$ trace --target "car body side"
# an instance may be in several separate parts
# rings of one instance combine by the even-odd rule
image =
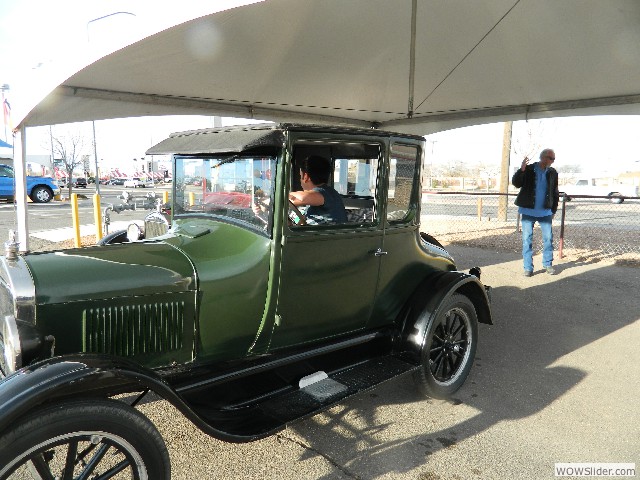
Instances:
[[[422,161],[424,140],[420,137],[396,137],[371,131],[358,131],[345,138],[342,130],[287,128],[276,162],[272,216],[264,229],[246,229],[239,223],[199,214],[178,215],[174,208],[171,228],[165,235],[137,242],[34,254],[5,262],[3,287],[7,298],[13,288],[10,271],[19,264],[33,277],[33,300],[27,299],[25,309],[38,313],[31,324],[16,326],[36,339],[32,359],[42,361],[15,375],[63,362],[66,355],[85,364],[88,390],[116,393],[150,387],[170,400],[206,432],[225,439],[254,439],[277,428],[268,424],[242,434],[217,416],[207,419],[208,408],[198,408],[202,392],[240,377],[259,379],[258,373],[285,365],[299,373],[286,372],[292,378],[304,371],[294,359],[303,357],[316,358],[336,351],[348,358],[353,347],[379,342],[363,358],[379,353],[404,355],[418,365],[425,327],[444,298],[464,291],[476,306],[479,322],[492,323],[486,291],[476,276],[456,271],[455,263],[444,249],[419,239],[420,182],[417,174],[405,183],[411,192],[409,209],[398,221],[387,215],[388,185],[377,186],[377,220],[360,225],[310,228],[293,226],[286,221],[288,209],[287,193],[294,186],[294,149],[298,145],[334,144],[341,141],[380,147],[380,181],[387,181],[391,167],[387,159],[394,144],[408,145],[418,153],[417,163]],[[31,400],[32,404],[66,396],[52,379]],[[412,317],[409,306],[427,292],[433,300],[427,317]],[[121,372],[112,384],[103,380],[109,370]],[[4,315],[20,316],[4,303]],[[55,348],[56,359],[45,359],[51,348]],[[8,379],[16,389],[19,382],[13,376]],[[81,272],[92,272],[90,280]],[[23,351],[25,362],[31,358]],[[4,416],[0,423],[12,420]]]

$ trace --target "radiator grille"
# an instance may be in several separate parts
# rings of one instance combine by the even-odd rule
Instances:
[[[166,218],[159,213],[154,212],[146,217],[145,222],[145,238],[149,239],[157,237],[166,234],[169,227],[169,224]]]
[[[184,307],[183,301],[173,303],[159,303],[90,309],[85,310],[83,315],[84,345],[85,352],[94,353],[103,353],[121,356],[131,356],[167,352],[181,349],[183,345]]]

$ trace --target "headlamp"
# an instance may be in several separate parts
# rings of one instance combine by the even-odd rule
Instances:
[[[6,376],[10,375],[22,366],[22,352],[18,329],[14,316],[6,315],[2,320],[2,326],[0,330],[0,367]]]

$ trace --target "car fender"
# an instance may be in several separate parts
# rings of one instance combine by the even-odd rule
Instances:
[[[490,303],[489,288],[484,286],[477,276],[458,271],[452,271],[433,274],[424,279],[416,289],[403,309],[400,316],[401,327],[396,350],[412,362],[419,363],[429,324],[437,317],[445,300],[455,293],[465,295],[474,305],[479,323],[493,324]]]
[[[244,442],[251,439],[232,435],[214,428],[196,414],[171,386],[155,372],[125,359],[99,355],[80,354],[71,356],[51,358],[21,369],[0,381],[0,434],[13,422],[17,421],[31,411],[49,403],[61,403],[68,399],[91,396],[106,397],[121,393],[151,391],[168,401],[204,432],[223,441],[234,442]]]
[[[127,230],[117,230],[106,235],[101,239],[97,243],[97,245],[103,246],[112,244],[116,244],[128,242],[129,240],[127,236]]]

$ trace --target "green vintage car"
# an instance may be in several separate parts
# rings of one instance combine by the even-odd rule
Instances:
[[[388,379],[411,373],[423,394],[445,399],[462,386],[472,366],[478,339],[478,322],[492,324],[488,288],[481,283],[479,268],[466,273],[458,271],[452,258],[432,237],[420,233],[421,170],[425,139],[375,130],[282,124],[178,132],[147,151],[147,155],[171,154],[174,160],[171,213],[154,212],[147,217],[144,231],[115,232],[97,246],[19,256],[10,241],[1,260],[0,415],[0,479],[32,470],[41,478],[79,478],[83,474],[158,479],[171,477],[167,449],[155,426],[134,407],[146,393],[153,392],[169,401],[203,431],[224,441],[243,442],[262,438]],[[331,161],[330,182],[344,203],[346,222],[309,222],[304,209],[293,206],[288,192],[300,190],[300,162],[313,154]]]

